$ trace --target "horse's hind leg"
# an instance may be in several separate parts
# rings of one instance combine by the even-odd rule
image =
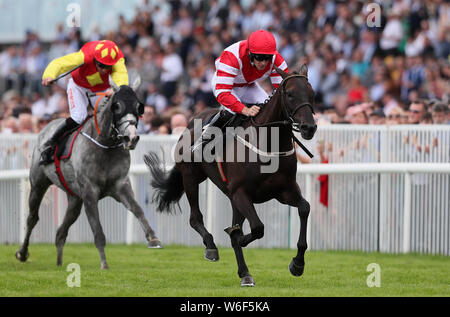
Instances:
[[[20,249],[15,254],[17,259],[22,262],[26,261],[29,255],[28,250],[29,242],[32,231],[39,219],[39,208],[45,193],[51,184],[50,180],[43,174],[42,169],[40,169],[36,172],[30,171],[30,180],[31,186],[29,198],[29,214],[27,218],[26,234],[22,245]]]
[[[134,198],[134,194],[131,185],[128,179],[123,185],[118,188],[115,195],[113,196],[116,200],[120,201],[123,205],[135,215],[144,231],[148,244],[148,248],[160,248],[162,247],[161,243],[159,239],[155,234],[154,230],[150,226],[148,222],[142,209]]]
[[[259,218],[257,214],[254,206],[251,200],[247,195],[243,189],[237,191],[232,195],[231,199],[233,207],[237,209],[248,221],[251,229],[251,233],[245,235],[240,238],[239,243],[241,247],[246,247],[248,244],[257,239],[261,239],[264,235],[264,225]]]
[[[206,248],[204,256],[206,260],[215,261],[219,261],[219,255],[218,250],[214,242],[213,237],[204,226],[203,217],[199,207],[199,203],[198,199],[199,193],[199,183],[204,180],[197,181],[194,175],[185,169],[182,169],[183,175],[183,184],[188,201],[190,205],[190,224],[192,228],[198,232],[201,236],[204,244]]]
[[[55,243],[57,250],[57,265],[60,266],[62,265],[63,248],[67,237],[69,228],[78,218],[80,214],[82,206],[82,200],[76,196],[67,195],[68,199],[68,205],[64,219],[61,225],[58,229],[56,235]]]
[[[225,232],[230,235],[231,243],[234,250],[238,267],[238,274],[241,279],[241,286],[254,286],[255,284],[253,277],[250,274],[244,258],[242,248],[239,242],[243,236],[242,230],[241,230],[244,218],[233,205],[233,218],[232,220],[233,226],[225,229]]]

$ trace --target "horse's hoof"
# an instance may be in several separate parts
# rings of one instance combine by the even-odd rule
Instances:
[[[101,270],[109,270],[109,266],[105,263],[103,264],[101,264]]]
[[[241,287],[254,287],[255,285],[255,283],[253,277],[250,275],[246,275],[248,276],[244,276],[241,280]]]
[[[162,245],[159,239],[156,238],[151,240],[148,243],[148,248],[162,248]]]
[[[304,270],[304,265],[298,265],[292,260],[289,266],[289,270],[293,276],[301,276],[303,274]]]
[[[23,254],[19,251],[18,250],[15,254],[16,258],[17,259],[21,262],[25,262],[28,258],[29,257],[29,253],[27,251],[25,255]]]
[[[205,249],[204,259],[205,257],[205,259],[210,261],[215,262],[219,260],[219,256],[218,249]]]

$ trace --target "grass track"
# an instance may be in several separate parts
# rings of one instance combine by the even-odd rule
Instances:
[[[161,250],[147,249],[145,245],[107,245],[106,254],[110,270],[101,271],[97,249],[91,244],[67,244],[64,251],[64,262],[62,267],[56,267],[56,248],[49,244],[32,244],[30,248],[30,257],[26,263],[21,263],[15,259],[14,255],[19,245],[0,245],[0,297],[19,296],[81,296],[96,297],[100,296],[193,297],[235,297],[240,296],[249,297],[354,296],[450,296],[450,257],[412,254],[400,255],[354,252],[330,252],[307,251],[305,273],[300,277],[292,277],[288,270],[288,265],[296,250],[278,249],[245,249],[244,251],[249,269],[255,280],[256,288],[241,288],[234,253],[231,248],[219,248],[220,260],[214,264],[203,259],[204,248],[197,247],[167,246]],[[65,282],[69,274],[66,270],[68,263],[78,263],[81,268],[81,288],[69,288]],[[365,282],[370,273],[365,270],[370,263],[378,263],[381,268],[381,288],[369,288]]]

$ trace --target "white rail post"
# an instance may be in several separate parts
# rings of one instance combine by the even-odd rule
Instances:
[[[411,182],[411,173],[406,171],[405,176],[404,199],[403,232],[403,253],[407,253],[410,252],[411,227],[411,187],[412,189]]]
[[[27,213],[27,199],[26,195],[27,183],[27,178],[23,177],[21,178],[20,179],[20,197],[19,226],[20,224],[19,231],[19,238],[21,244],[25,238],[26,227]]]
[[[208,178],[206,185],[207,196],[206,209],[207,207],[206,218],[206,228],[214,237],[214,228],[213,224],[215,211],[215,201],[214,197],[215,193],[214,183]]]
[[[134,217],[133,213],[129,210],[128,211],[126,221],[126,244],[129,245],[133,243],[134,229]],[[129,175],[131,186],[136,197],[137,182],[136,181],[136,176],[134,173]]]
[[[306,175],[306,181],[305,198],[311,206],[312,205],[312,201],[313,181],[313,175],[309,173],[307,174]],[[312,214],[310,213],[308,217],[307,224],[307,242],[308,248],[310,248],[311,236],[311,218]]]
[[[297,243],[299,235],[300,227],[300,221],[297,207],[293,207],[291,206],[290,205],[289,210],[290,216],[289,214],[290,220],[289,225],[290,227],[288,231],[289,231],[289,248],[292,249],[297,249]]]

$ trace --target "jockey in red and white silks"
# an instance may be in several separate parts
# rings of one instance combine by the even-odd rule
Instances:
[[[214,94],[220,104],[228,111],[234,113],[241,113],[245,115],[249,115],[248,111],[243,103],[252,104],[262,103],[268,98],[267,94],[256,81],[269,77],[274,88],[277,88],[282,79],[280,75],[275,71],[274,65],[288,73],[288,67],[282,56],[277,52],[275,38],[269,31],[260,30],[252,33],[247,40],[240,41],[227,47],[215,63],[216,71],[212,82]]]

